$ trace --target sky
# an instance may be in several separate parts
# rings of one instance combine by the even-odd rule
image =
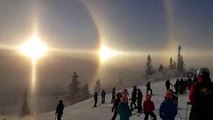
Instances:
[[[213,6],[213,0],[207,0],[203,1],[199,0],[188,1],[184,0],[0,0],[0,46],[11,46],[19,44],[31,37],[34,31],[37,31],[38,36],[52,48],[74,50],[97,50],[102,43],[121,52],[136,53],[140,56],[144,53],[146,57],[150,53],[153,57],[157,57],[165,63],[165,59],[169,61],[169,57],[176,57],[178,45],[182,45],[184,56],[189,61],[199,56],[207,57],[207,59],[212,59],[209,56],[213,50],[212,46],[213,30]]]
[[[213,68],[212,62],[213,58],[211,54],[213,50],[212,46],[213,44],[213,26],[212,22],[213,18],[213,0],[207,0],[203,1],[199,0],[188,1],[182,0],[0,0],[0,49],[6,49],[18,46],[30,38],[36,32],[37,36],[50,47],[55,55],[76,56],[80,58],[95,58],[98,57],[90,54],[92,53],[98,54],[98,50],[104,45],[116,52],[113,57],[113,59],[108,60],[105,65],[116,63],[117,66],[121,65],[140,66],[145,65],[145,61],[148,55],[151,54],[153,65],[157,67],[160,64],[168,65],[170,57],[177,60],[177,49],[180,44],[182,48],[181,54],[183,55],[185,64],[187,68],[194,66],[207,66]],[[77,53],[74,55],[70,53]]]

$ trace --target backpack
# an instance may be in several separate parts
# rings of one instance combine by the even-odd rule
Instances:
[[[203,82],[197,83],[195,93],[195,105],[194,107],[195,111],[195,115],[196,113],[199,117],[202,116],[206,116],[204,117],[211,116],[212,116],[213,112],[212,113],[213,105],[213,84],[210,80],[210,82]]]

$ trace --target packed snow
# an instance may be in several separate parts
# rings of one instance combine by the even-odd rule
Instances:
[[[111,111],[113,104],[109,103],[111,102],[111,94],[107,94],[106,97],[106,103],[102,104],[101,103],[101,96],[99,95],[98,103],[98,107],[93,108],[94,102],[93,97],[84,101],[78,103],[74,105],[65,107],[63,117],[62,115],[62,120],[110,120],[113,115]],[[165,81],[161,81],[159,82],[155,82],[151,83],[151,87],[153,91],[153,94],[152,99],[155,105],[155,109],[154,113],[156,114],[157,118],[157,119],[161,119],[159,116],[159,108],[161,103],[164,99],[164,95],[166,90],[165,85]],[[178,113],[175,119],[178,120],[186,120],[186,113],[188,113],[187,117],[188,116],[190,111],[190,106],[188,106],[189,111],[185,111],[187,110],[188,92],[190,91],[187,91],[187,93],[178,96]],[[10,117],[6,117],[5,116],[6,120],[56,120],[55,111],[51,111],[53,112],[44,113],[24,118]],[[130,118],[130,120],[143,120],[145,115],[142,113],[139,117],[138,114],[136,109],[132,112],[133,114]],[[146,88],[146,86],[139,86],[135,85],[142,90],[143,94],[143,101],[145,100]],[[132,88],[128,88],[129,95],[129,99],[131,96]],[[176,79],[172,79],[170,83],[174,84]],[[119,120],[119,114],[116,119],[117,120]],[[172,86],[170,87],[174,90]],[[2,120],[5,118],[0,118]],[[150,116],[149,119],[151,118]]]

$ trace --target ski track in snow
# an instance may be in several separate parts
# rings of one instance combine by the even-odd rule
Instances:
[[[113,115],[111,111],[112,105],[114,105],[110,103],[111,99],[111,94],[107,94],[106,97],[106,103],[102,104],[100,104],[101,100],[100,94],[99,96],[98,103],[98,107],[93,108],[94,102],[93,97],[84,101],[78,103],[71,106],[69,106],[65,107],[63,117],[62,115],[62,120],[110,120]],[[159,113],[159,108],[161,103],[164,99],[164,95],[166,90],[165,85],[165,81],[161,81],[159,82],[153,82],[151,85],[152,91],[153,89],[153,94],[152,99],[155,105],[155,109],[154,113],[156,114],[158,120],[160,120]],[[188,93],[178,96],[178,113],[175,119],[176,120],[185,120],[186,118],[186,111],[188,98],[188,94],[189,91],[186,92]],[[11,117],[7,117],[6,120],[55,120],[55,111],[51,111],[53,112],[50,112],[39,114],[35,116],[32,116],[24,118]],[[136,109],[133,111],[133,115],[130,118],[130,120],[143,120],[145,115],[142,113],[139,117],[137,113],[136,115],[137,110]],[[139,86],[136,87],[141,88],[144,97],[143,98],[143,102],[145,99],[146,87],[144,86],[137,87]],[[131,97],[132,88],[127,89],[129,93],[129,97]],[[170,79],[171,83],[174,84],[176,80],[177,79]],[[189,114],[191,105],[188,108],[188,116]],[[119,120],[119,113],[116,119],[117,120]],[[3,117],[0,117],[0,120],[3,120]],[[174,90],[173,86],[170,87]],[[150,116],[149,119],[151,119]]]

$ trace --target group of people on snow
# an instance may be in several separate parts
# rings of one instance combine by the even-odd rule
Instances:
[[[177,79],[174,85],[171,84],[169,79],[165,81],[166,92],[163,100],[160,105],[159,110],[159,115],[162,120],[174,120],[178,112],[178,99],[177,94],[181,94],[187,87],[189,91],[190,89],[189,100],[191,101],[187,102],[192,106],[190,113],[189,120],[209,120],[213,119],[212,114],[213,116],[213,110],[212,112],[213,104],[213,82],[211,81],[210,74],[208,68],[202,67],[197,71],[197,75],[193,80],[189,79],[187,80],[181,79]],[[120,120],[128,120],[132,116],[132,112],[137,108],[137,113],[141,114],[144,113],[145,115],[144,120],[148,120],[149,116],[151,116],[152,120],[158,120],[154,112],[155,108],[154,102],[152,100],[153,95],[150,81],[146,85],[147,89],[144,102],[143,101],[143,95],[141,89],[134,86],[132,92],[130,100],[129,98],[129,94],[127,89],[116,93],[116,89],[117,88],[113,87],[112,92],[112,97],[111,102],[113,105],[111,109],[113,113],[111,120],[115,120],[119,113]],[[62,100],[60,100],[58,105],[56,109],[57,119],[60,120],[63,113],[64,106]],[[94,103],[94,107],[97,107],[98,94],[99,93],[95,92],[94,97],[95,102]],[[102,104],[105,103],[105,98],[106,92],[103,90],[101,94],[102,98]],[[170,86],[171,85],[174,86],[175,90],[174,93]]]

